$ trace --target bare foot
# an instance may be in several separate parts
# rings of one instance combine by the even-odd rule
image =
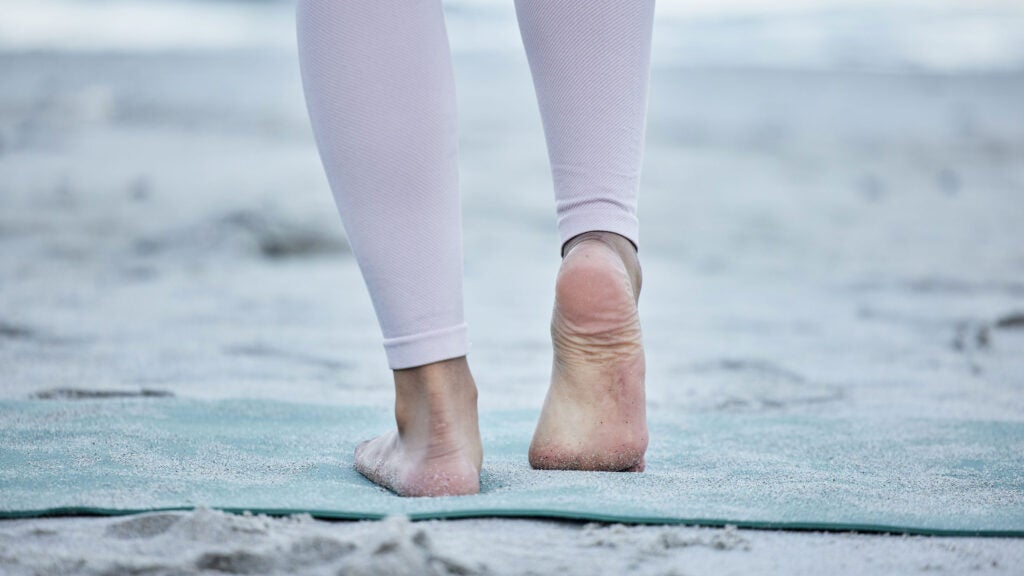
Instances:
[[[529,461],[533,468],[616,471],[644,471],[644,455],[648,442],[644,387],[645,361],[637,305],[641,275],[635,247],[624,237],[608,232],[588,232],[574,238],[568,243],[556,284],[556,297],[551,326],[554,354],[551,383],[529,451]]]
[[[355,468],[370,480],[403,496],[434,496],[474,494],[479,492],[479,478],[482,461],[482,450],[477,417],[477,390],[466,361],[464,357],[395,372],[397,429],[361,444],[355,448]]]

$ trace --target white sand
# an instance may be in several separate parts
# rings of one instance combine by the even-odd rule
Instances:
[[[937,8],[803,8],[746,18],[738,1],[724,14],[673,13],[659,20],[641,211],[645,285],[641,306],[649,351],[650,410],[1024,419],[1024,130],[1024,25],[1013,3],[936,3]],[[288,11],[273,5],[217,7],[216,18],[251,9],[256,29],[274,32],[264,43],[244,35],[229,47],[199,41],[186,53],[175,38],[151,38],[136,52],[131,36],[91,34],[83,24],[73,52],[29,30],[0,46],[0,398],[24,398],[57,390],[138,392],[145,389],[202,399],[247,396],[388,407],[392,393],[370,304],[344,239],[309,133],[289,33]],[[358,523],[236,517],[200,512],[130,518],[29,520],[0,522],[0,573],[194,573],[198,571],[344,573],[467,573],[664,574],[782,572],[797,574],[942,572],[1020,573],[1024,541],[585,525],[524,520]],[[491,6],[479,14],[459,2],[450,19],[459,87],[466,238],[467,310],[482,408],[538,408],[550,362],[547,326],[558,254],[546,158],[530,80],[508,10]]]
[[[0,564],[11,574],[180,574],[203,573],[268,574],[385,574],[389,575],[462,574],[637,574],[650,575],[782,573],[793,574],[903,574],[920,572],[1016,574],[1024,563],[1024,548],[1015,540],[911,537],[855,534],[800,533],[680,527],[608,525],[509,519],[410,522],[399,516],[379,522],[319,522],[308,517],[274,518],[231,515],[203,509],[188,513],[160,513],[124,518],[23,520],[0,523]]]

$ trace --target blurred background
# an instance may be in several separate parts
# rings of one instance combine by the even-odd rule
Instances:
[[[647,342],[650,410],[727,411],[1004,418],[1024,418],[1024,4],[1017,0],[776,0],[658,0],[640,217],[645,282],[641,308]],[[0,397],[164,394],[206,398],[257,396],[303,401],[388,406],[393,396],[372,308],[342,231],[311,136],[298,74],[291,0],[0,0]],[[451,0],[445,7],[457,78],[466,251],[466,305],[473,349],[470,357],[485,408],[539,408],[551,364],[547,327],[559,254],[551,186],[541,125],[511,0]]]

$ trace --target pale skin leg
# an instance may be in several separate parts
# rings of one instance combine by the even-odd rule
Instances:
[[[296,18],[303,83],[317,145],[348,237],[378,315],[390,364],[395,370],[397,429],[356,448],[356,467],[371,480],[404,495],[466,494],[478,491],[481,454],[476,408],[476,389],[464,358],[433,362],[467,352],[462,306],[462,249],[455,86],[442,2],[298,0]],[[550,155],[560,232],[566,236],[606,226],[632,238],[636,228],[635,205],[643,143],[653,2],[516,0],[516,11],[535,84]],[[633,469],[641,467],[647,432],[643,422],[643,360],[638,325],[633,321],[640,274],[634,255],[622,250],[627,239],[608,233],[593,233],[572,245],[559,276],[553,330],[556,360],[550,390],[530,455],[536,466],[595,469]]]
[[[395,413],[397,429],[361,444],[355,450],[355,468],[370,480],[403,496],[434,496],[474,494],[479,492],[479,477],[482,461],[482,450],[477,415],[477,390],[465,356],[413,368],[393,371],[396,393]]]
[[[618,471],[642,471],[648,438],[645,412],[643,347],[636,305],[641,285],[641,271],[635,248],[626,238],[609,232],[588,232],[573,238],[565,246],[563,262],[556,284],[556,300],[551,324],[554,358],[550,388],[528,453],[534,468]],[[477,494],[482,453],[477,414],[477,389],[464,357],[395,372],[397,429],[357,446],[354,460],[358,471],[374,482],[404,496],[431,496]]]

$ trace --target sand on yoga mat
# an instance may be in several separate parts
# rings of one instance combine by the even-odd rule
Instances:
[[[0,403],[0,516],[13,517],[69,513],[115,514],[206,506],[228,510],[282,514],[305,512],[324,518],[379,518],[397,513],[417,518],[492,516],[551,517],[641,523],[673,523],[959,535],[1024,536],[1024,423],[927,419],[849,419],[740,415],[662,415],[653,422],[647,473],[606,473],[530,470],[525,458],[535,416],[533,411],[486,412],[480,417],[486,454],[479,496],[403,499],[372,484],[353,470],[351,448],[362,438],[389,427],[386,411],[253,400],[197,401],[155,398],[72,401],[9,401]]]

